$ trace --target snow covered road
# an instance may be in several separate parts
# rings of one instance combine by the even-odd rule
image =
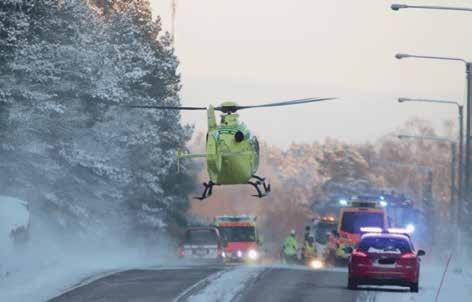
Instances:
[[[142,270],[130,270],[108,276],[74,289],[48,302],[109,301],[117,302],[128,301],[151,302],[160,301],[191,302],[210,301],[219,302],[242,301],[312,301],[316,298],[326,301],[355,302],[359,292],[348,291],[345,287],[346,271],[337,269],[321,271],[308,270],[302,267],[274,266],[238,266],[234,267],[214,266],[203,266],[199,267],[165,268]]]
[[[220,268],[204,267],[196,269],[187,268],[151,269],[139,269],[126,271],[117,273],[76,288],[48,301],[50,302],[106,301],[115,302],[134,301],[139,302],[172,301],[184,291],[196,283],[222,269]]]
[[[309,270],[302,266],[271,265],[251,266],[183,266],[159,266],[148,268],[138,268],[97,274],[91,272],[88,278],[83,278],[65,291],[56,289],[56,297],[51,299],[55,295],[49,295],[49,302],[77,302],[81,301],[120,302],[128,301],[149,302],[161,301],[178,302],[226,302],[249,301],[319,301],[342,302],[433,302],[440,282],[442,269],[440,266],[424,266],[419,294],[410,293],[407,288],[383,287],[371,287],[354,291],[346,290],[347,272],[345,268],[334,268],[317,271]],[[446,277],[442,292],[437,301],[467,301],[472,294],[472,275],[467,271],[456,271],[453,266],[451,271]],[[46,301],[43,288],[42,295],[22,295],[24,299],[14,300],[29,302]]]

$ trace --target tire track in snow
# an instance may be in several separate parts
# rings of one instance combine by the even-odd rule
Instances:
[[[376,302],[377,298],[377,293],[372,291],[362,291],[357,299],[357,302]]]
[[[187,301],[188,298],[202,290],[204,288],[210,285],[213,281],[217,279],[224,273],[228,271],[229,270],[224,270],[215,273],[201,280],[185,290],[180,295],[176,297],[173,302],[180,302]]]
[[[224,302],[233,302],[238,300],[245,289],[251,284],[253,284],[258,277],[265,269],[261,267],[241,266],[215,273],[197,283],[183,292],[175,301],[178,302],[186,301],[191,302],[209,302],[213,301]]]

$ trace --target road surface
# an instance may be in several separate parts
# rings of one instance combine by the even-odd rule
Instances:
[[[130,270],[116,273],[75,288],[49,301],[50,302],[82,302],[86,301],[95,302],[119,302],[128,301],[139,302],[174,301],[178,302],[185,301],[312,301],[355,302],[361,292],[346,290],[346,272],[340,269],[334,270],[319,271],[307,270],[301,267],[262,266],[246,267],[200,266],[194,267],[143,269]]]

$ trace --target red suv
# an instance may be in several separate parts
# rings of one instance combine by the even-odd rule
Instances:
[[[351,254],[348,267],[349,271],[348,284],[348,289],[356,289],[358,285],[387,285],[404,286],[409,287],[411,292],[418,292],[418,286],[420,270],[420,256],[426,255],[423,250],[415,250],[409,235],[389,232],[383,232],[381,233],[368,233],[363,235],[355,249],[347,249]]]

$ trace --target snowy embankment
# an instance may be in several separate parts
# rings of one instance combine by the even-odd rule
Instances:
[[[441,281],[447,265],[448,255],[430,261],[426,261],[422,265],[420,279],[420,286],[419,293],[410,293],[407,288],[396,287],[378,288],[363,292],[360,296],[359,302],[373,301],[378,302],[454,302],[471,301],[472,297],[472,265],[458,260],[452,257],[441,287]]]
[[[0,301],[17,302],[38,302],[45,301],[79,284],[87,283],[98,277],[117,271],[140,267],[144,268],[171,263],[172,255],[171,250],[164,238],[153,244],[149,243],[143,243],[136,246],[131,246],[125,242],[120,242],[111,235],[101,240],[87,238],[79,238],[75,235],[66,236],[48,228],[48,221],[42,221],[37,215],[33,215],[30,226],[30,214],[26,202],[10,197],[0,196]]]
[[[51,259],[36,259],[36,261],[28,260],[28,266],[21,266],[7,276],[0,280],[0,301],[19,302],[36,302],[45,301],[77,286],[86,284],[106,275],[131,268],[148,267],[154,265],[158,265],[160,261],[156,259],[152,262],[138,254],[132,257],[125,250],[121,256],[117,251],[114,255],[108,253],[89,255],[62,256],[62,258]]]
[[[15,244],[21,241],[25,241],[28,236],[30,219],[30,215],[27,202],[12,197],[4,196],[0,196],[0,278],[4,277],[8,272],[8,262],[5,261],[9,256],[15,253]]]
[[[12,197],[4,196],[0,196],[0,242],[2,250],[6,246],[10,246],[11,237],[13,233],[19,230],[23,229],[27,229],[29,224],[30,218],[28,207],[28,203],[24,201]]]

